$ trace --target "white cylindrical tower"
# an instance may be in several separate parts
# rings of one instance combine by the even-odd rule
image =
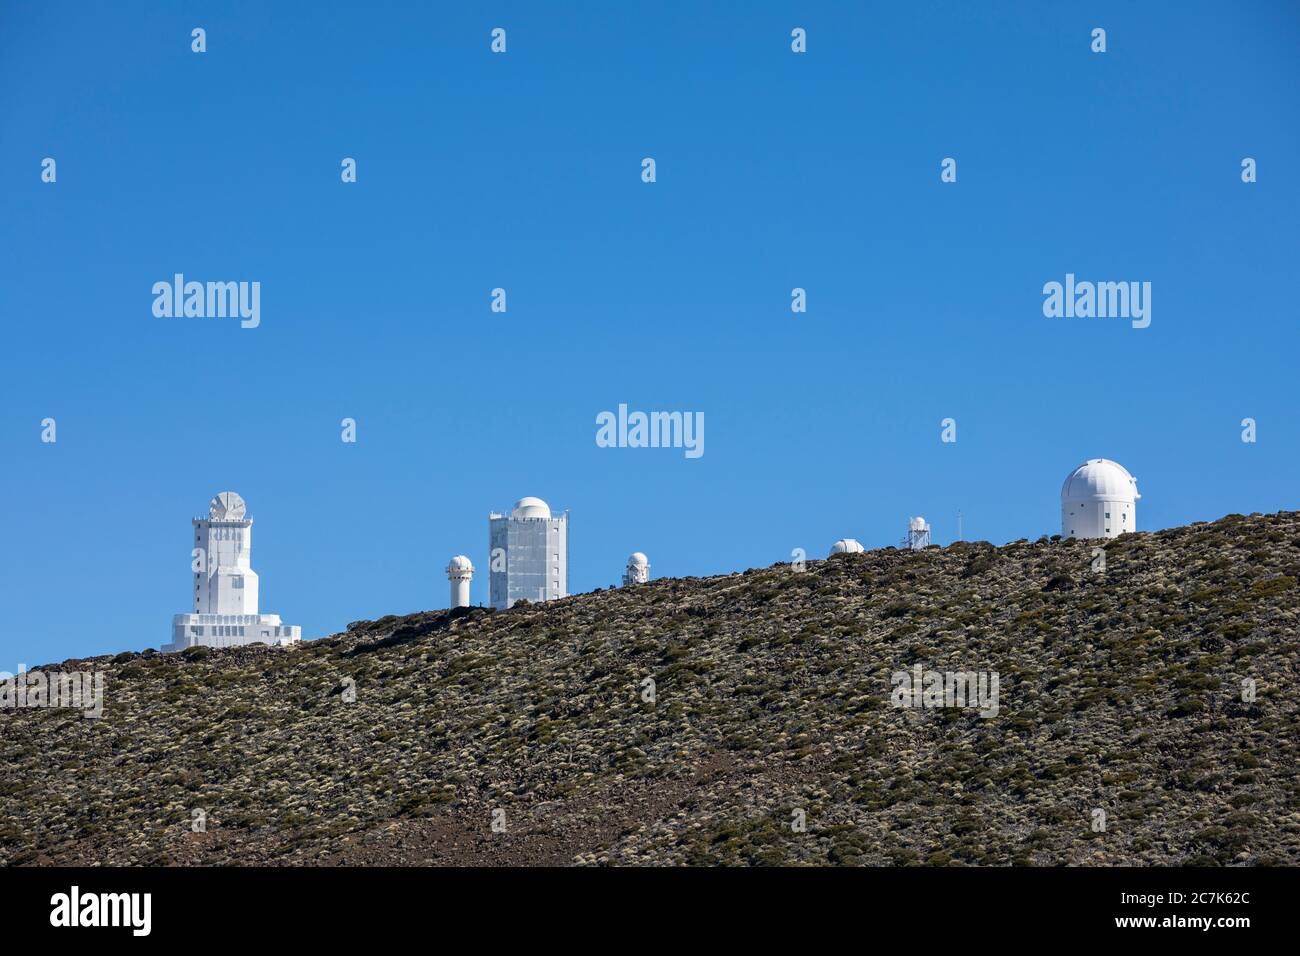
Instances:
[[[639,552],[635,552],[629,557],[623,577],[623,586],[645,583],[650,579],[650,566],[646,554]]]
[[[840,539],[833,544],[830,553],[832,556],[837,554],[848,553],[861,553],[865,551],[863,547],[856,539]]]
[[[1062,536],[1069,538],[1111,538],[1136,530],[1136,500],[1141,497],[1136,488],[1136,479],[1122,466],[1110,459],[1090,459],[1072,471],[1062,486],[1061,499]]]
[[[470,585],[474,570],[471,560],[463,555],[457,555],[450,560],[447,569],[447,573],[450,584],[450,608],[465,607],[470,606]]]

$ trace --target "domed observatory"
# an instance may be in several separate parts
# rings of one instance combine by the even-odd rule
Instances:
[[[475,570],[469,558],[463,555],[456,555],[450,561],[447,568],[447,573],[450,584],[450,608],[466,607],[470,606],[470,583]]]
[[[635,584],[642,584],[648,582],[650,575],[650,567],[647,556],[640,552],[635,552],[628,559],[622,582],[624,586]]]
[[[521,599],[534,603],[567,597],[568,534],[568,512],[554,518],[547,503],[539,498],[528,496],[517,501],[509,515],[494,513],[489,514],[489,597],[491,606],[498,610],[508,609]]]
[[[910,518],[907,542],[907,547],[912,550],[922,550],[930,546],[932,542],[930,526],[922,516]]]
[[[830,556],[846,553],[861,553],[865,550],[861,544],[855,539],[840,539],[834,543],[830,551]]]
[[[1062,536],[1069,538],[1099,539],[1116,537],[1122,533],[1136,531],[1136,501],[1139,497],[1135,478],[1121,465],[1111,460],[1099,458],[1089,460],[1075,469],[1066,479],[1061,491]]]

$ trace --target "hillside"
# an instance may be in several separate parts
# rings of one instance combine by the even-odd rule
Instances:
[[[1125,536],[1108,544],[1105,572],[1093,572],[1091,542],[962,543],[915,553],[889,549],[812,562],[799,574],[786,565],[710,578],[669,579],[496,613],[481,608],[357,622],[343,634],[291,648],[133,654],[64,663],[63,669],[106,669],[104,718],[53,709],[0,711],[0,863],[611,864],[1300,864],[1300,725],[1298,717],[1300,514],[1282,512]],[[914,710],[890,706],[890,673],[919,663],[932,670],[997,671],[1001,709],[991,720],[965,709]],[[207,832],[191,833],[192,810],[207,811]],[[1093,809],[1106,811],[1106,832],[1092,831]],[[1244,679],[1256,680],[1257,699],[1242,701]],[[794,809],[806,814],[806,833],[791,830]],[[656,701],[642,700],[644,678],[655,681]]]

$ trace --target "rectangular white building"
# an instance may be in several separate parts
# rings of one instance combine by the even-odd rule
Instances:
[[[489,514],[489,599],[492,607],[503,611],[522,599],[535,603],[567,596],[568,537],[567,532],[568,513],[554,519],[546,502],[534,497],[525,497],[516,504],[509,515],[493,513]]]

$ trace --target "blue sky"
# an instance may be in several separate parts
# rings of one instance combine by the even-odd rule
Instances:
[[[802,547],[818,558],[842,535],[876,548],[898,542],[912,513],[927,516],[940,543],[954,539],[960,509],[966,537],[1000,542],[1058,531],[1059,484],[1086,457],[1114,457],[1139,477],[1139,529],[1297,507],[1296,268],[1300,7],[1292,3],[702,3],[332,4],[5,4],[0,7],[0,441],[5,522],[0,669],[158,645],[189,602],[190,521],[218,490],[238,490],[249,503],[263,605],[316,638],[359,619],[447,606],[446,559],[463,551],[478,565],[473,600],[486,601],[487,513],[534,494],[571,513],[571,591],[614,584],[629,551],[648,552],[654,575],[703,575],[767,565]],[[1082,279],[1152,282],[1152,323],[1043,317],[1041,286],[1070,272]],[[260,281],[262,322],[153,317],[151,286],[178,271],[192,279]],[[597,448],[595,415],[618,407],[705,412],[706,451]],[[358,183],[340,183],[341,158],[357,159]],[[793,287],[807,288],[808,313],[790,313]],[[507,29],[508,53],[492,55],[489,32]],[[489,311],[492,288],[507,289],[508,313]],[[342,418],[357,419],[358,443],[339,441]],[[958,182],[940,183],[942,158],[958,160]],[[940,443],[942,418],[958,420],[958,442]],[[793,27],[808,30],[808,53],[790,52]],[[1241,183],[1240,161],[1257,159],[1259,182]],[[1240,441],[1242,417],[1258,420],[1258,442]],[[207,29],[207,53],[190,52],[193,27]],[[57,183],[41,183],[42,158],[57,159]],[[1095,26],[1107,29],[1107,53],[1089,51]],[[40,442],[43,418],[57,419],[57,443]],[[645,156],[657,160],[657,183],[640,181]]]

